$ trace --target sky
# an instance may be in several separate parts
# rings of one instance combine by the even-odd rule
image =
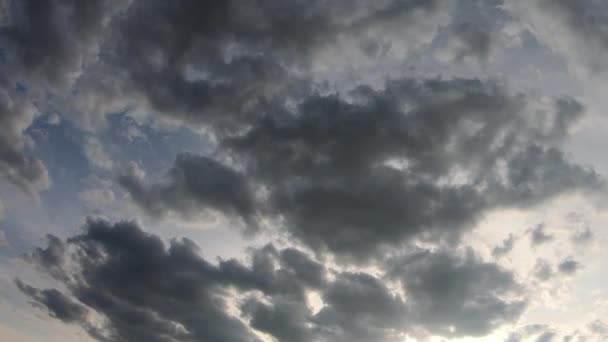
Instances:
[[[0,0],[0,341],[44,341],[365,342],[482,341],[591,342],[608,340],[608,205],[607,107],[608,75],[608,2],[601,0],[178,0]]]

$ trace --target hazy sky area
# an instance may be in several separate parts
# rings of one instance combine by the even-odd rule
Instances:
[[[0,341],[215,342],[353,342],[493,341],[580,342],[608,341],[608,115],[608,0],[0,0]]]

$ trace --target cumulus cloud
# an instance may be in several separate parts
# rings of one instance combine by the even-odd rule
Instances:
[[[436,39],[442,42],[435,46],[435,57],[440,61],[446,63],[462,62],[466,59],[472,58],[483,65],[487,65],[494,49],[501,44],[499,32],[508,20],[508,15],[503,6],[503,1],[499,0],[480,1],[476,0],[460,0],[455,2],[450,24],[442,27]]]
[[[592,230],[588,227],[583,228],[577,231],[571,236],[571,240],[573,243],[581,245],[582,244],[587,244],[594,240],[594,234]]]
[[[15,89],[11,89],[7,80],[0,79],[0,174],[6,180],[15,185],[27,193],[35,196],[39,191],[47,189],[50,184],[47,170],[42,161],[28,154],[24,151],[27,143],[27,139],[24,134],[25,129],[32,123],[37,111],[33,104],[27,102],[23,95],[19,95]]]
[[[243,113],[251,112],[261,101],[291,94],[309,80],[329,73],[313,71],[331,64],[334,70],[351,68],[359,60],[371,60],[365,42],[371,41],[386,47],[397,56],[406,55],[422,41],[429,44],[440,21],[432,19],[442,1],[405,1],[385,0],[372,3],[341,1],[288,2],[272,0],[249,4],[234,1],[212,2],[183,1],[173,4],[162,1],[134,1],[123,11],[109,19],[111,26],[98,28],[101,37],[107,37],[96,53],[97,62],[88,66],[75,82],[74,92],[59,97],[58,102],[86,125],[99,123],[105,113],[129,108],[140,113],[153,112],[168,120],[197,125],[230,126],[247,118]],[[348,56],[357,56],[349,63],[333,57],[342,55],[349,50]]]
[[[41,110],[48,110],[45,95],[66,91],[80,73],[84,65],[94,58],[100,38],[99,31],[106,23],[108,17],[115,13],[115,7],[119,2],[101,1],[90,4],[84,4],[77,1],[22,1],[10,2],[7,8],[7,19],[0,28],[0,45],[2,53],[0,88],[0,147],[0,172],[7,179],[32,195],[47,188],[50,184],[46,168],[40,160],[24,152],[25,139],[24,132]]]
[[[536,246],[547,243],[553,240],[554,236],[553,235],[546,232],[546,228],[545,224],[539,224],[534,228],[530,230],[529,229],[530,235],[530,241],[532,245],[532,246]]]
[[[582,267],[580,263],[575,260],[571,258],[566,258],[566,259],[559,263],[558,266],[558,270],[563,274],[568,275],[572,275],[574,274]]]
[[[214,276],[222,273],[219,268],[198,257],[194,244],[190,240],[173,241],[167,250],[158,237],[147,234],[131,223],[119,223],[114,226],[104,221],[89,221],[85,233],[71,239],[70,244],[78,247],[79,252],[73,256],[83,272],[74,275],[74,279],[66,280],[72,298],[104,315],[108,322],[103,334],[110,340],[141,341],[194,340],[257,341],[241,321],[226,313],[226,302],[220,297],[223,280]],[[38,298],[25,291],[29,295],[43,304]],[[77,324],[87,324],[81,319]]]
[[[540,258],[539,257],[536,262],[532,271],[532,275],[536,278],[541,281],[546,281],[552,278],[554,274],[553,268],[547,260]]]
[[[405,260],[398,260],[391,274],[399,278],[408,297],[411,311],[419,322],[427,327],[428,331],[449,336],[482,336],[499,326],[518,317],[525,307],[526,301],[522,296],[522,291],[512,273],[494,264],[485,262],[469,250],[461,257],[455,257],[446,253],[431,253],[425,251],[408,256]]]
[[[66,247],[64,242],[56,236],[49,234],[47,236],[47,247],[43,248],[37,247],[31,255],[26,255],[25,259],[31,261],[35,265],[49,274],[58,279],[63,280],[65,276],[62,268],[63,268],[65,261],[65,255],[64,257]]]
[[[576,164],[563,148],[574,126],[588,109],[577,99],[566,96],[546,97],[488,77],[437,77],[413,71],[409,63],[437,50],[451,62],[472,58],[484,64],[490,63],[506,24],[519,5],[477,0],[283,1],[119,1],[8,1],[0,30],[0,176],[34,196],[51,185],[48,172],[25,132],[41,115],[50,124],[74,124],[84,135],[83,151],[96,172],[120,172],[115,180],[136,206],[153,219],[168,218],[196,221],[218,214],[248,228],[315,252],[315,257],[297,248],[277,248],[270,244],[250,250],[250,260],[204,260],[195,243],[187,239],[165,242],[131,222],[87,221],[81,233],[65,241],[49,234],[47,248],[39,248],[26,258],[60,282],[63,290],[39,289],[16,279],[17,288],[56,319],[80,326],[95,339],[113,341],[261,341],[260,332],[281,341],[399,341],[407,334],[425,337],[434,334],[446,337],[483,336],[520,317],[527,304],[526,292],[512,272],[468,250],[462,253],[463,239],[489,213],[505,209],[529,210],[567,193],[605,191],[605,181],[592,168]],[[139,129],[144,123],[160,127],[180,125],[207,136],[212,154],[180,153],[162,179],[146,176],[145,168],[124,167],[116,152],[109,156],[99,138],[108,113],[125,112],[136,123],[120,134],[132,141],[149,142]],[[578,3],[538,0],[529,15],[543,22],[566,22],[565,45],[577,47],[566,53],[605,52],[604,6],[595,0]],[[531,273],[538,281],[548,281],[556,275],[573,275],[583,266],[571,258],[553,266],[540,258]],[[80,191],[80,198],[93,205],[118,199],[119,188],[104,183],[102,188]],[[540,225],[529,231],[532,245],[546,244],[554,238]],[[517,238],[513,233],[491,251],[495,259],[509,254]],[[534,330],[539,341],[554,339],[554,330]],[[313,310],[309,296],[317,295],[324,305]],[[594,57],[586,62],[595,70],[603,61]],[[364,264],[378,268],[374,274],[358,268]],[[584,231],[572,241],[591,239]],[[91,318],[95,313],[104,318],[100,323]],[[543,29],[531,30],[540,37]]]
[[[599,190],[604,187],[602,178],[593,170],[570,162],[558,146],[567,137],[570,125],[582,115],[584,107],[573,98],[542,99],[511,92],[496,82],[464,79],[444,80],[399,79],[388,82],[378,91],[363,85],[344,96],[311,93],[293,105],[274,103],[245,129],[218,135],[218,153],[228,153],[243,170],[242,174],[208,158],[191,154],[178,156],[167,182],[145,186],[139,178],[127,175],[119,180],[137,204],[153,215],[160,216],[165,212],[191,213],[208,206],[252,219],[255,213],[282,220],[293,237],[322,252],[327,251],[355,259],[363,259],[383,249],[415,238],[434,239],[458,239],[464,231],[472,229],[478,219],[491,210],[506,207],[522,208],[536,205],[566,192]],[[254,185],[267,195],[255,197],[249,187]]]
[[[67,297],[62,293],[55,289],[45,290],[40,290],[23,283],[18,278],[15,282],[17,286],[22,292],[30,297],[38,303],[43,305],[48,310],[50,315],[64,322],[69,323],[79,322],[84,320],[87,312],[83,305],[79,304]]]
[[[420,81],[405,79],[388,82],[380,91],[361,86],[347,97],[312,95],[292,109],[280,108],[269,113],[244,134],[226,137],[224,146],[245,161],[251,176],[262,181],[270,191],[271,207],[286,220],[293,235],[314,247],[347,255],[373,253],[378,247],[421,235],[458,236],[463,231],[471,228],[480,215],[494,208],[532,206],[564,192],[603,186],[594,171],[571,163],[553,143],[567,137],[567,126],[578,118],[583,107],[573,99],[557,99],[536,120],[535,99],[519,94],[511,94],[498,84],[476,80],[434,80]]]
[[[98,139],[93,136],[89,136],[85,139],[84,148],[84,152],[90,163],[95,166],[104,169],[111,170],[113,167],[113,161],[107,154],[102,143]]]
[[[595,320],[587,324],[574,329],[548,325],[544,324],[535,324],[523,325],[508,335],[507,342],[534,341],[562,341],[566,342],[585,341],[602,341],[608,336],[605,323],[600,320]]]
[[[161,217],[171,212],[186,216],[191,216],[206,208],[214,209],[227,214],[236,214],[248,223],[255,224],[252,220],[255,213],[253,201],[254,196],[245,176],[229,167],[211,158],[184,153],[177,156],[174,166],[169,172],[164,183],[146,184],[137,174],[130,172],[119,177],[119,182],[130,195],[134,202],[151,215],[155,217]]]
[[[382,277],[362,272],[338,272],[329,277],[330,271],[306,253],[292,248],[280,250],[271,245],[253,249],[249,265],[233,259],[211,263],[202,258],[196,244],[188,239],[173,239],[168,246],[157,236],[142,231],[136,224],[129,222],[110,223],[102,220],[88,220],[81,234],[64,241],[50,236],[48,247],[35,250],[28,258],[62,282],[67,291],[37,289],[17,279],[16,284],[22,292],[56,318],[82,326],[91,336],[100,340],[119,341],[219,340],[226,341],[259,341],[253,330],[267,333],[282,341],[343,341],[396,340],[411,331],[454,336],[479,335],[518,317],[525,304],[513,275],[495,264],[484,262],[470,250],[464,255],[441,252],[422,251],[390,261],[391,269]],[[307,300],[310,290],[319,293],[324,304],[320,311],[313,313]],[[405,298],[387,286],[384,277],[392,278],[402,285]],[[89,316],[92,311],[101,316],[105,325],[94,325]]]
[[[499,258],[503,256],[508,254],[513,248],[516,240],[517,239],[514,234],[509,234],[508,238],[507,238],[503,241],[501,245],[494,247],[492,251],[492,255],[496,258]]]
[[[566,0],[536,0],[529,3],[508,3],[506,7],[512,10],[515,15],[522,19],[531,32],[544,44],[566,57],[569,64],[576,69],[588,75],[605,72],[607,67],[606,58],[608,51],[608,39],[606,19],[608,18],[608,8],[603,0],[570,1]]]
[[[492,40],[488,31],[483,29],[479,25],[466,22],[454,24],[454,25],[450,31],[450,37],[451,44],[442,51],[443,55],[441,57],[450,61],[460,61],[469,56],[474,56],[484,63],[488,59],[490,52]]]

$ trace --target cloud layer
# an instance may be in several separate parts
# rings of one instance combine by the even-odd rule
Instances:
[[[198,246],[189,239],[173,240],[167,247],[159,237],[145,232],[133,222],[110,223],[102,220],[88,220],[81,233],[64,241],[50,235],[48,248],[38,249],[28,258],[62,283],[65,293],[55,289],[40,290],[16,279],[18,288],[52,316],[67,323],[80,325],[93,337],[101,340],[150,341],[188,341],[192,340],[259,341],[254,331],[266,333],[282,341],[342,341],[397,340],[414,331],[452,336],[482,335],[503,324],[517,318],[526,304],[519,285],[510,272],[493,263],[483,261],[470,250],[463,254],[422,250],[390,260],[390,271],[383,275],[331,270],[304,252],[293,248],[277,249],[270,244],[252,251],[249,265],[233,259],[211,263],[200,256]],[[311,292],[318,293],[323,303],[322,309],[314,313],[308,299]],[[392,278],[401,288],[407,300],[385,283]],[[102,318],[95,321],[92,312]]]
[[[545,84],[543,89],[530,89],[526,78],[562,67],[602,76],[608,49],[607,9],[601,0],[508,2],[500,0],[355,0],[163,1],[0,0],[0,191],[7,184],[41,201],[55,225],[79,221],[72,209],[83,203],[50,206],[56,198],[88,201],[83,206],[103,218],[88,218],[78,234],[50,232],[47,248],[35,248],[24,258],[52,279],[54,286],[16,279],[14,288],[55,319],[83,328],[91,338],[102,341],[403,341],[406,337],[483,338],[516,322],[556,279],[565,283],[591,268],[578,250],[592,246],[597,236],[588,226],[568,232],[572,249],[548,253],[563,246],[562,235],[547,222],[518,233],[515,226],[487,240],[471,239],[488,216],[508,212],[529,213],[573,194],[583,194],[591,203],[606,193],[605,178],[591,166],[581,164],[568,145],[574,131],[596,109],[584,98],[558,92],[578,84]],[[219,216],[217,232],[235,228],[252,243],[247,260],[229,258],[208,261],[193,238],[163,240],[181,234],[184,224],[206,223]],[[563,333],[547,325],[517,325],[508,339],[548,341]],[[533,247],[525,268],[513,261],[523,237]],[[22,208],[2,193],[11,225]],[[588,327],[589,336],[604,336],[602,321]],[[11,226],[2,241],[22,236]],[[539,67],[515,80],[538,59]],[[214,244],[212,232],[204,231],[205,243]],[[61,145],[48,136],[61,136]]]

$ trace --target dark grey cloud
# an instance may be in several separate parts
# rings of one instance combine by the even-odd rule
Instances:
[[[607,334],[608,330],[602,330],[607,326],[600,320],[595,320],[590,323],[572,330],[566,330],[562,328],[554,327],[544,324],[533,324],[525,325],[516,329],[516,331],[510,333],[506,341],[510,342],[531,341],[558,341],[569,342],[602,341],[608,336]]]
[[[496,257],[494,258],[499,258],[510,253],[514,246],[516,239],[517,239],[515,235],[511,234],[509,234],[509,235],[501,244],[501,245],[494,247],[492,251],[492,256]]]
[[[484,262],[469,249],[464,256],[460,257],[444,253],[434,253],[423,251],[412,255],[403,260],[398,260],[391,275],[400,279],[404,290],[407,294],[409,307],[417,322],[423,325],[432,333],[440,333],[445,336],[483,336],[505,323],[516,319],[523,311],[527,302],[522,296],[522,289],[511,273],[495,264]]]
[[[546,333],[550,332],[551,330],[550,326],[543,324],[529,324],[518,328],[516,331],[510,333],[506,341],[509,342],[517,342],[526,341],[536,335],[538,339]]]
[[[42,162],[23,149],[26,138],[22,133],[41,112],[59,112],[91,131],[104,123],[105,114],[133,108],[192,124],[221,126],[246,120],[244,113],[252,112],[258,102],[298,88],[302,80],[309,78],[301,71],[308,70],[318,51],[335,47],[339,41],[359,51],[359,40],[383,37],[387,26],[398,34],[407,27],[413,27],[412,15],[419,13],[432,13],[437,9],[438,1],[381,1],[369,4],[346,1],[324,2],[280,1],[270,0],[246,4],[236,1],[182,1],[175,3],[160,1],[97,1],[93,3],[54,0],[34,1],[8,1],[0,28],[0,121],[0,175],[32,195],[49,187],[48,173]]]
[[[580,263],[575,260],[571,258],[567,258],[563,260],[563,261],[559,263],[557,267],[559,271],[563,274],[568,275],[572,275],[576,273],[582,266]]]
[[[539,258],[536,262],[534,267],[532,271],[532,275],[536,278],[541,281],[546,281],[550,279],[554,276],[554,272],[552,267],[549,263],[548,261]]]
[[[226,303],[222,296],[222,288],[226,283],[219,268],[207,262],[198,256],[195,245],[190,240],[173,241],[167,250],[158,237],[143,232],[134,223],[124,222],[113,225],[104,221],[88,221],[84,233],[70,239],[69,244],[77,249],[71,257],[81,270],[66,284],[72,296],[81,303],[105,316],[107,323],[103,333],[111,341],[182,341],[205,340],[240,341],[258,341],[244,324],[226,312]]]
[[[249,319],[250,324],[253,328],[266,333],[274,337],[279,341],[292,341],[297,342],[314,341],[314,333],[310,330],[310,325],[312,321],[312,314],[307,306],[300,301],[296,301],[281,297],[274,297],[271,304],[266,304],[256,299],[251,298],[244,303],[241,308],[245,317]]]
[[[504,0],[490,0],[486,1],[474,0],[459,0],[454,2],[454,7],[450,24],[443,27],[436,38],[435,47],[436,56],[440,61],[449,63],[460,62],[470,58],[474,59],[484,66],[488,65],[491,55],[504,41],[500,32],[512,19],[508,12],[504,9]]]
[[[579,262],[575,260],[571,257],[568,257],[560,262],[554,267],[546,260],[541,258],[537,259],[536,263],[532,271],[532,275],[536,278],[541,281],[547,281],[553,278],[556,274],[558,272],[563,275],[570,276],[576,274],[583,266]]]
[[[0,176],[29,194],[35,196],[39,191],[44,190],[50,186],[48,172],[42,161],[25,152],[26,138],[23,133],[33,120],[36,112],[35,107],[25,99],[25,95],[18,94],[16,89],[0,76]]]
[[[321,252],[329,251],[348,258],[363,260],[385,248],[416,238],[433,239],[457,239],[489,210],[506,207],[528,208],[565,192],[602,190],[604,182],[593,170],[571,163],[558,146],[567,137],[570,126],[582,115],[584,107],[574,99],[555,98],[544,112],[537,110],[535,97],[510,92],[495,82],[463,79],[445,80],[423,80],[403,79],[390,81],[380,91],[362,86],[345,95],[310,93],[295,104],[267,103],[260,117],[238,132],[223,132],[219,137],[219,153],[228,153],[245,171],[240,175],[204,157],[189,155],[178,157],[168,183],[146,186],[134,176],[123,177],[121,182],[136,202],[150,213],[158,215],[168,211],[191,213],[209,204],[217,209],[232,211],[249,220],[256,214],[282,219],[292,236]],[[253,197],[247,183],[254,184],[268,194],[261,202]]]
[[[488,32],[484,30],[480,27],[476,27],[476,25],[471,23],[462,23],[454,26],[454,34],[469,50],[472,54],[477,56],[483,60],[487,60],[490,53],[491,42],[491,38]]]
[[[536,338],[535,342],[549,342],[554,341],[555,336],[556,338],[556,334],[557,333],[548,331],[549,332],[545,332]]]
[[[242,124],[260,103],[272,98],[290,96],[310,79],[309,71],[324,50],[359,51],[361,41],[382,39],[386,30],[400,32],[414,26],[413,14],[435,12],[438,1],[403,1],[387,0],[371,3],[344,1],[287,1],[266,0],[247,4],[237,1],[182,1],[175,3],[160,1],[134,1],[123,15],[116,17],[108,40],[100,52],[100,62],[83,75],[77,85],[79,97],[74,98],[76,108],[91,111],[108,110],[106,104],[143,106],[142,110],[151,110],[168,119],[196,125],[230,126]]]
[[[307,321],[296,309],[300,307],[307,310],[305,291],[322,287],[326,283],[325,268],[300,251],[290,248],[277,251],[271,244],[252,252],[251,265],[247,266],[234,259],[220,261],[214,265],[200,257],[198,247],[188,239],[172,240],[168,247],[156,236],[143,232],[136,224],[129,222],[110,223],[102,220],[88,220],[81,235],[74,236],[62,245],[60,256],[55,257],[58,244],[56,238],[49,239],[49,247],[35,250],[29,258],[38,265],[63,270],[65,277],[58,278],[66,285],[69,295],[61,295],[65,307],[58,307],[55,299],[46,299],[47,295],[57,297],[57,290],[38,290],[17,280],[18,287],[27,295],[62,320],[80,325],[96,339],[112,341],[216,341],[259,341],[250,328],[238,318],[228,312],[228,289],[232,289],[244,295],[255,291],[271,297],[274,310],[285,311],[278,316],[281,329],[292,329],[281,323],[290,320],[297,326],[306,326]],[[242,305],[244,318],[251,317],[251,327],[264,331],[269,330],[268,315],[259,303],[250,300]],[[107,320],[107,325],[93,331],[81,308],[95,311]],[[278,331],[271,330],[279,337],[284,336]],[[307,338],[301,340],[310,341],[315,339]]]
[[[530,233],[530,241],[532,245],[532,246],[536,246],[547,243],[551,241],[553,241],[554,237],[553,235],[546,232],[546,228],[545,224],[540,223],[542,224],[539,224],[534,228],[529,231]]]
[[[81,326],[95,339],[106,341],[197,341],[201,340],[244,341],[258,341],[252,330],[264,332],[282,341],[397,341],[410,332],[451,336],[479,335],[518,317],[525,304],[512,274],[496,265],[482,261],[470,251],[464,256],[443,252],[422,251],[390,261],[388,274],[376,276],[362,272],[331,271],[301,250],[290,248],[280,250],[271,245],[253,249],[248,265],[232,259],[211,263],[202,258],[196,244],[188,239],[172,239],[168,246],[157,236],[142,231],[136,224],[129,222],[110,223],[102,220],[88,220],[82,233],[61,243],[61,251],[56,254],[59,244],[55,238],[50,238],[48,247],[35,250],[29,258],[44,270],[53,273],[63,270],[64,277],[56,277],[67,290],[63,293],[53,289],[40,290],[16,279],[16,284],[23,293],[59,320]],[[319,312],[313,312],[307,296],[313,290],[324,302]],[[92,311],[104,318],[104,325],[95,327],[87,315]],[[392,291],[388,283],[401,284],[406,298]],[[237,306],[237,311],[229,309],[229,302]]]
[[[548,0],[541,0],[539,3],[541,9],[552,15],[553,20],[557,20],[566,27],[569,32],[581,47],[586,47],[587,51],[575,51],[582,55],[583,62],[593,70],[598,71],[604,71],[607,65],[602,60],[608,51],[608,34],[606,20],[608,17],[608,7],[604,1],[598,0],[569,1],[565,0],[550,1]]]
[[[79,1],[26,1],[9,1],[5,20],[0,28],[0,74],[0,126],[0,174],[30,194],[46,189],[50,184],[47,171],[42,162],[24,151],[25,137],[23,133],[40,111],[51,110],[46,100],[52,94],[67,90],[80,72],[85,64],[94,58],[101,38],[99,32],[107,20],[121,5],[121,1],[97,1],[93,3],[83,3]]]
[[[17,279],[15,282],[17,286],[22,292],[30,297],[37,302],[43,305],[48,311],[50,315],[66,323],[75,323],[84,321],[87,311],[84,306],[78,303],[57,290],[55,289],[50,289],[40,290],[30,286]]]
[[[59,280],[65,280],[66,275],[63,269],[66,257],[66,245],[61,239],[56,236],[47,233],[47,247],[43,248],[37,247],[30,255],[25,255],[24,259],[29,261],[38,266],[43,270]]]
[[[0,32],[4,55],[4,62],[8,62],[16,73],[14,81],[25,82],[25,87],[53,86],[62,88],[69,85],[88,58],[94,58],[97,47],[101,38],[99,32],[107,22],[126,1],[97,1],[93,3],[84,3],[72,0],[64,1],[33,1],[28,0],[16,2],[10,2],[8,24],[2,27]]]
[[[315,321],[322,326],[320,335],[327,335],[326,341],[368,341],[372,340],[391,341],[397,340],[400,332],[407,331],[408,322],[407,307],[401,298],[393,294],[381,280],[367,274],[359,273],[344,273],[338,275],[335,281],[323,291],[323,298],[326,305],[315,317]]]
[[[0,28],[0,152],[0,175],[32,194],[50,186],[45,166],[30,153],[24,132],[41,112],[57,112],[94,133],[108,112],[127,111],[204,130],[217,142],[216,159],[194,154],[179,154],[164,180],[147,182],[136,174],[122,174],[117,181],[144,212],[155,218],[176,214],[188,220],[209,209],[243,221],[250,228],[276,229],[322,255],[336,256],[339,262],[376,263],[381,252],[416,241],[457,243],[489,211],[506,208],[529,208],[572,191],[603,191],[605,182],[594,170],[572,163],[561,148],[575,122],[581,118],[586,108],[574,98],[543,99],[494,81],[471,79],[419,79],[401,76],[405,71],[380,70],[392,78],[383,85],[332,85],[334,78],[366,79],[357,73],[359,59],[376,62],[385,56],[402,60],[420,42],[434,43],[433,16],[447,7],[445,1],[264,0],[250,3],[235,1],[98,1],[92,4],[71,0],[10,2],[9,21]],[[167,246],[159,237],[143,232],[135,223],[89,220],[81,234],[64,242],[49,235],[49,248],[36,250],[27,258],[65,285],[66,291],[37,289],[17,280],[20,290],[58,319],[82,326],[94,339],[114,341],[258,341],[254,330],[265,332],[280,341],[386,341],[402,339],[405,332],[461,336],[481,336],[518,317],[527,305],[518,283],[510,272],[471,253],[460,255],[451,251],[422,251],[391,260],[379,274],[330,270],[303,251],[268,246],[252,250],[249,264],[233,259],[207,262],[190,239],[174,240]],[[494,49],[496,28],[481,12],[501,10],[503,1],[458,1],[463,10],[441,24],[448,40],[456,42],[455,60],[471,56],[486,62]],[[579,7],[560,1],[552,5],[571,23],[581,15]],[[540,261],[533,275],[544,281],[553,276],[552,266]],[[510,252],[515,241],[512,235],[493,251],[495,258]],[[106,318],[107,325],[94,329],[86,317],[89,310]],[[325,305],[314,313],[307,298],[314,290]],[[531,232],[534,245],[545,242],[549,237],[543,230]],[[565,262],[556,267],[560,273],[574,273],[579,265]],[[603,46],[603,31],[594,29],[589,34]],[[390,285],[400,286],[402,295],[395,293]]]
[[[522,20],[521,25],[523,30],[528,30],[539,43],[558,53],[569,66],[574,71],[585,77],[592,77],[603,74],[607,70],[606,57],[608,50],[608,39],[606,19],[608,18],[608,7],[603,0],[585,0],[579,1],[557,0],[535,0],[528,2],[505,2],[505,8],[511,11],[518,20]]]
[[[444,236],[457,237],[472,226],[483,213],[494,208],[531,206],[564,192],[602,187],[602,181],[594,171],[569,162],[556,145],[567,136],[568,127],[579,117],[583,107],[573,99],[554,99],[552,112],[543,113],[546,124],[539,125],[533,117],[539,113],[533,110],[534,99],[522,94],[512,94],[498,84],[476,80],[432,80],[420,81],[405,79],[388,82],[382,90],[360,87],[348,95],[310,96],[293,108],[276,107],[245,133],[224,139],[223,146],[245,161],[250,175],[265,184],[270,191],[270,211],[285,218],[292,235],[316,248],[362,259],[383,247],[415,237]]]
[[[134,202],[153,217],[161,217],[172,212],[186,217],[195,215],[205,208],[217,210],[226,214],[239,216],[248,223],[254,224],[253,219],[255,212],[253,200],[254,196],[245,176],[225,165],[211,158],[184,153],[177,156],[173,168],[168,172],[167,180],[161,183],[147,184],[137,175],[132,172],[119,177],[119,183],[130,195]]]
[[[473,57],[482,63],[486,63],[490,55],[493,43],[492,32],[486,27],[481,26],[479,22],[455,22],[447,30],[445,46],[441,46],[438,56],[440,60],[448,62],[461,62],[467,57]]]

